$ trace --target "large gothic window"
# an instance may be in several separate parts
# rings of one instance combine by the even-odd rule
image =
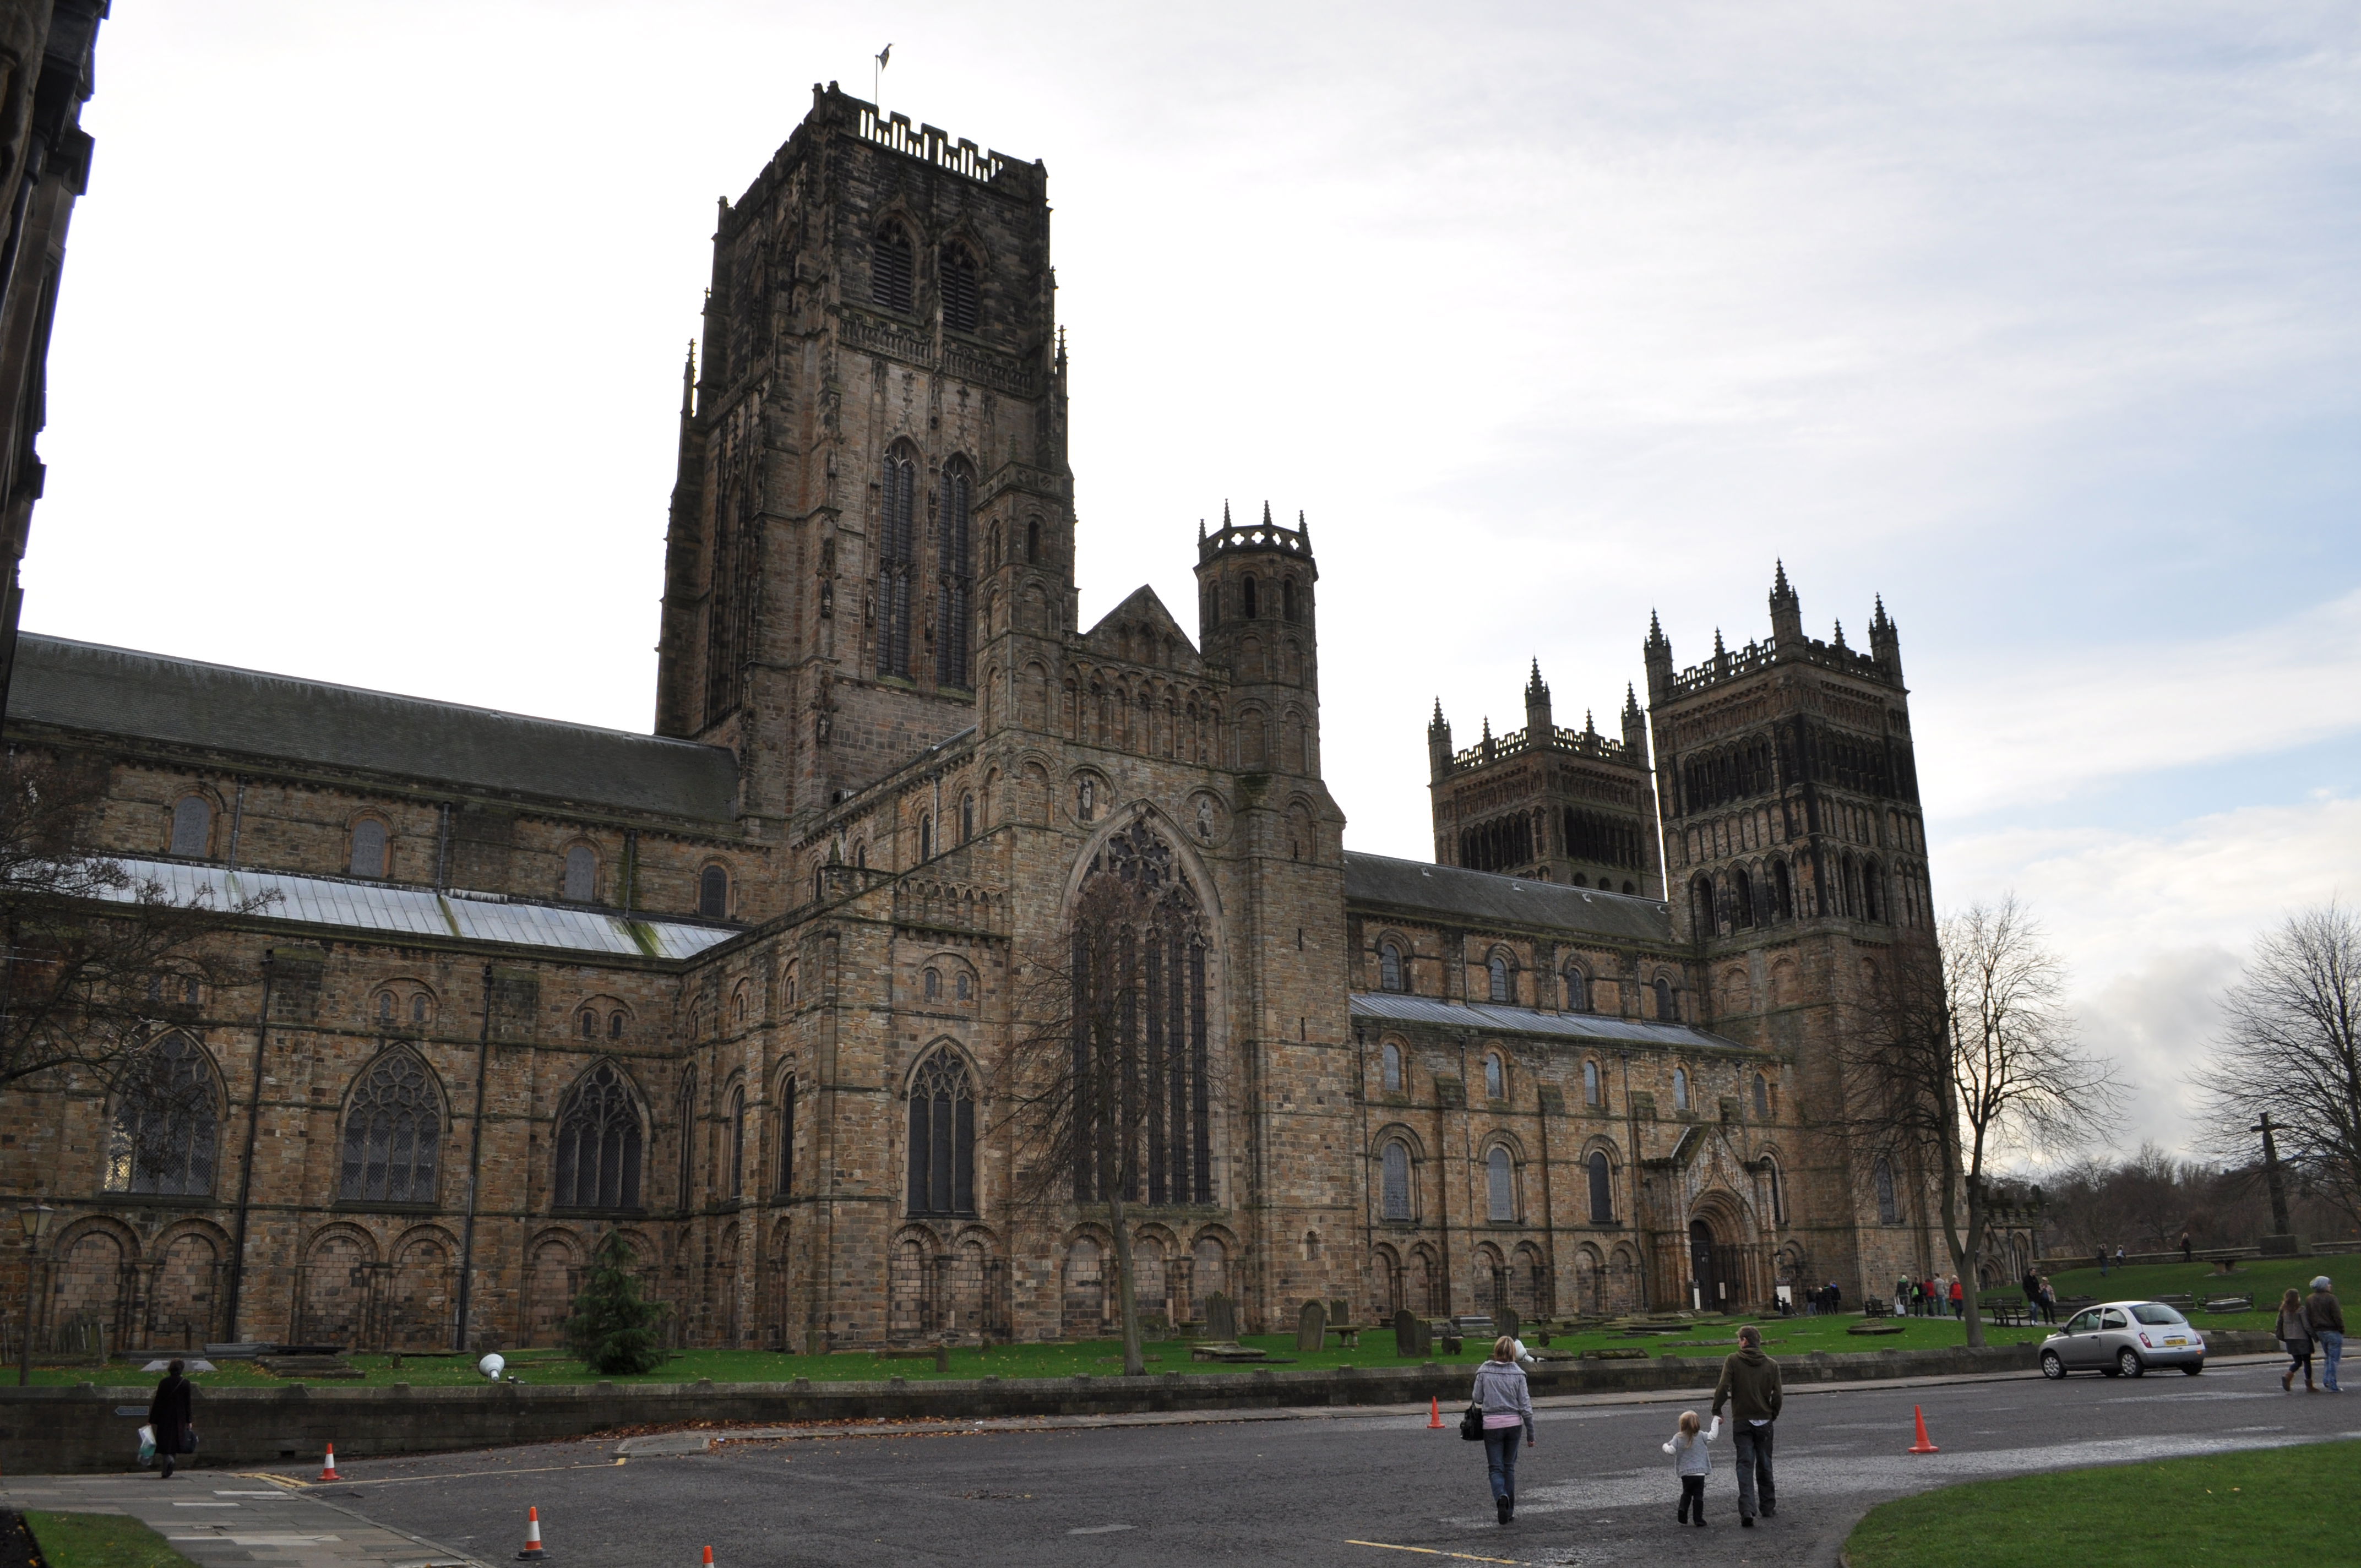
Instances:
[[[562,1103],[558,1119],[555,1206],[562,1208],[633,1209],[639,1207],[642,1140],[642,1120],[636,1098],[613,1063],[603,1061],[579,1080]]]
[[[912,1215],[969,1216],[975,1213],[973,1186],[975,1106],[970,1076],[961,1058],[948,1047],[938,1048],[913,1077],[908,1100],[908,1207]]]
[[[911,673],[912,576],[915,569],[916,461],[906,449],[897,448],[887,455],[883,467],[876,556],[876,671],[881,675],[907,677]]]
[[[219,1109],[213,1066],[203,1047],[184,1033],[173,1032],[140,1052],[127,1066],[110,1132],[104,1187],[110,1191],[165,1195],[210,1196],[214,1182],[219,1131]]]
[[[1209,939],[1201,905],[1180,871],[1171,848],[1143,820],[1115,834],[1094,859],[1078,892],[1072,919],[1073,997],[1070,1080],[1074,1090],[1073,1182],[1078,1201],[1103,1201],[1119,1182],[1126,1199],[1159,1203],[1213,1202],[1211,1046],[1207,976]]]
[[[428,1203],[434,1201],[441,1126],[440,1101],[423,1063],[409,1050],[392,1050],[379,1058],[353,1093],[346,1113],[339,1197],[344,1201]]]
[[[954,460],[943,471],[938,542],[939,568],[938,623],[936,627],[939,684],[965,689],[972,685],[970,665],[972,649],[973,582],[972,504],[972,477],[964,462]]]

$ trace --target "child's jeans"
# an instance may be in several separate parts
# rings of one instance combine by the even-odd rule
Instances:
[[[1702,1475],[1681,1475],[1682,1494],[1676,1515],[1676,1521],[1685,1523],[1689,1520],[1693,1505],[1697,1522],[1703,1523],[1705,1496],[1704,1492],[1706,1477]]]

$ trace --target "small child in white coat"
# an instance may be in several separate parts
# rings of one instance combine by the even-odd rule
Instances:
[[[1682,1412],[1675,1437],[1662,1446],[1664,1452],[1674,1456],[1683,1492],[1676,1514],[1676,1523],[1690,1523],[1693,1507],[1695,1526],[1705,1527],[1704,1487],[1712,1464],[1707,1445],[1718,1435],[1721,1419],[1716,1414],[1710,1426],[1701,1431],[1699,1418],[1694,1410]]]

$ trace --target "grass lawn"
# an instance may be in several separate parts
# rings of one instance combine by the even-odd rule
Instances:
[[[2207,1296],[2254,1295],[2257,1309],[2251,1313],[2215,1314],[2200,1311],[2192,1316],[2199,1327],[2273,1331],[2279,1297],[2289,1287],[2307,1295],[2312,1277],[2329,1276],[2342,1302],[2351,1304],[2361,1299],[2361,1254],[2313,1257],[2243,1259],[2236,1263],[2234,1273],[2224,1277],[2208,1263],[2152,1265],[2109,1268],[2103,1278],[2096,1267],[2077,1268],[2050,1276],[2059,1297],[2090,1296],[2102,1300],[2188,1293],[2202,1302]]]
[[[159,1534],[129,1516],[100,1513],[67,1513],[27,1510],[23,1517],[38,1547],[45,1568],[195,1568],[189,1559],[173,1550]]]
[[[2352,1561],[2354,1506],[2361,1500],[2361,1443],[2345,1441],[1960,1485],[1883,1504],[1870,1512],[1846,1542],[1852,1568],[2181,1568],[2185,1565],[2306,1564]]]
[[[818,1356],[752,1351],[691,1351],[675,1355],[655,1373],[612,1381],[631,1383],[815,1381],[1001,1377],[1026,1378],[1119,1375],[1119,1348],[1111,1340],[953,1350],[949,1373],[938,1373],[932,1358],[899,1359],[856,1352]],[[1766,1346],[1773,1355],[1954,1347],[1966,1343],[1963,1326],[1949,1319],[1895,1319],[1903,1332],[1872,1337],[1849,1334],[1859,1315],[1764,1320]],[[1719,1357],[1734,1348],[1737,1324],[1749,1319],[1706,1320],[1674,1334],[1605,1332],[1552,1335],[1553,1349],[1639,1349],[1653,1356]],[[361,1387],[479,1385],[474,1356],[406,1355],[359,1354],[348,1358],[368,1374]],[[1332,1339],[1322,1352],[1298,1354],[1292,1334],[1246,1336],[1244,1343],[1264,1348],[1279,1364],[1303,1367],[1398,1367],[1411,1364],[1394,1354],[1391,1332],[1365,1332],[1359,1349],[1344,1350]],[[528,1384],[581,1384],[603,1379],[559,1349],[507,1352],[508,1370]],[[87,1365],[35,1367],[34,1382],[51,1386],[92,1382],[121,1387],[154,1382],[142,1358],[114,1361],[104,1370]],[[1252,1372],[1254,1365],[1193,1363],[1186,1342],[1149,1343],[1150,1370],[1234,1376]],[[280,1381],[246,1363],[227,1363],[194,1379],[206,1387],[277,1387]],[[1468,1339],[1458,1356],[1432,1358],[1471,1368],[1488,1353],[1488,1342]],[[1987,1327],[1987,1343],[2003,1343],[2039,1338],[2044,1330]],[[351,1386],[351,1380],[321,1381],[322,1389]]]

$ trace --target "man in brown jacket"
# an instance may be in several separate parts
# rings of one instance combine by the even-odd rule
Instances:
[[[1739,1330],[1740,1350],[1727,1357],[1713,1397],[1712,1413],[1718,1420],[1726,1403],[1733,1406],[1733,1451],[1739,1486],[1741,1527],[1752,1529],[1758,1510],[1765,1519],[1775,1516],[1775,1489],[1773,1467],[1773,1431],[1784,1398],[1778,1365],[1763,1352],[1761,1329],[1749,1323]]]
[[[2339,1370],[2345,1330],[2340,1303],[2334,1293],[2332,1278],[2323,1275],[2312,1280],[2312,1292],[2305,1303],[2305,1314],[2321,1352],[2324,1373],[2323,1387],[2330,1393],[2340,1393]]]

